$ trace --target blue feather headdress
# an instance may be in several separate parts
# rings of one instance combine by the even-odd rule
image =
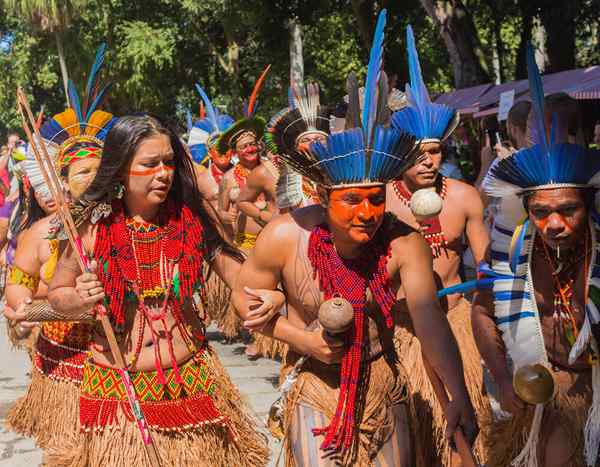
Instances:
[[[423,80],[419,58],[412,29],[410,24],[407,29],[407,43],[410,84],[406,84],[406,97],[409,105],[392,115],[392,126],[410,133],[422,142],[433,141],[444,141],[454,130],[460,121],[460,114],[455,110],[445,105],[432,103]]]
[[[104,61],[106,50],[106,44],[102,44],[98,49],[88,79],[83,99],[81,99],[72,80],[68,84],[68,92],[71,107],[48,120],[40,129],[40,134],[45,141],[48,152],[56,161],[59,168],[78,158],[94,155],[99,158],[100,151],[81,151],[81,143],[88,143],[96,148],[102,148],[107,134],[117,120],[113,115],[100,109],[110,87],[110,83],[103,86],[100,81],[100,74],[104,66]],[[78,145],[78,150],[70,155],[70,149]]]
[[[213,105],[205,91],[196,83],[196,88],[203,102],[206,113],[204,117],[197,120],[192,124],[189,132],[188,145],[194,161],[200,164],[205,160],[209,153],[210,149],[214,147],[220,135],[232,126],[234,122],[232,117],[220,113]]]
[[[527,61],[530,90],[534,115],[532,130],[533,147],[523,149],[508,157],[495,162],[484,180],[483,189],[491,196],[498,197],[523,194],[534,190],[567,187],[583,188],[588,187],[600,188],[600,154],[594,151],[590,151],[581,146],[559,141],[556,116],[552,116],[549,128],[546,122],[546,115],[544,107],[544,93],[540,73],[536,63],[533,48],[530,43],[527,52]]]
[[[410,164],[411,155],[415,153],[415,138],[402,130],[383,126],[389,117],[389,110],[387,106],[388,88],[387,78],[382,69],[383,57],[384,28],[386,23],[386,10],[382,10],[377,21],[366,78],[363,109],[360,111],[358,84],[354,74],[349,75],[347,84],[349,100],[347,115],[347,131],[330,135],[324,143],[316,142],[311,144],[310,151],[301,153],[299,157],[286,161],[297,171],[318,184],[328,187],[336,187],[352,185],[384,184],[398,177]]]

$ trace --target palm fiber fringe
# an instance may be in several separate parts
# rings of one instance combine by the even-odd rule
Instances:
[[[395,338],[397,351],[408,372],[408,383],[416,414],[415,432],[414,437],[417,441],[415,448],[420,467],[452,466],[452,451],[444,435],[445,427],[445,417],[423,365],[421,346],[413,331],[407,310],[403,318],[405,325],[397,330]],[[460,350],[467,389],[479,420],[489,413],[489,402],[484,390],[481,359],[472,334],[471,321],[471,304],[462,298],[459,303],[448,312],[448,320]],[[485,455],[482,441],[480,436],[475,445],[475,453],[480,458]]]
[[[270,359],[281,358],[287,353],[288,345],[276,339],[264,335],[259,333],[254,333],[254,343],[256,346],[257,354]]]
[[[31,358],[40,330],[39,326],[34,327],[31,331],[26,337],[22,338],[18,337],[15,329],[7,319],[6,322],[6,330],[9,341],[13,349],[24,350],[28,352]]]
[[[343,459],[339,459],[336,465],[368,467],[372,465],[372,460],[394,431],[396,422],[392,408],[399,404],[408,403],[406,391],[406,373],[400,361],[391,362],[383,355],[370,362],[368,383],[362,384],[364,407],[360,421],[359,430],[352,448],[346,451]],[[289,428],[292,424],[295,404],[302,403],[325,415],[327,421],[333,417],[338,403],[339,387],[339,366],[324,365],[309,359],[303,367],[294,386],[288,394],[284,415],[286,435],[284,442],[286,467],[304,467],[297,466],[292,453],[292,441],[289,436]],[[286,366],[282,368],[282,377],[292,369],[298,357],[290,352],[286,358]],[[305,436],[314,436],[311,432]]]
[[[208,349],[207,354],[212,378],[217,382],[218,389],[212,397],[218,410],[228,421],[229,428],[216,424],[205,425],[201,427],[179,431],[161,431],[151,430],[153,439],[163,466],[191,467],[200,466],[228,467],[232,466],[253,467],[266,465],[268,460],[267,438],[256,431],[257,420],[251,415],[215,353]],[[143,467],[149,465],[136,425],[125,417],[123,411],[117,411],[117,421],[120,428],[82,434],[79,442],[62,446],[49,452],[47,459],[48,465],[54,467]],[[233,441],[230,430],[235,433],[237,440]]]
[[[583,455],[584,445],[583,433],[592,394],[591,371],[579,374],[563,371],[554,371],[555,383],[558,389],[556,397],[545,407],[541,427],[540,440],[538,446],[538,466],[546,465],[546,454],[545,450],[551,438],[554,445],[561,445],[561,452],[565,451],[564,446],[568,444],[565,454],[567,458],[562,458],[553,451],[552,455],[552,465],[561,465],[561,467],[585,467],[586,463]],[[485,466],[492,467],[501,467],[510,466],[513,459],[517,457],[527,441],[533,417],[534,407],[530,406],[526,411],[514,417],[503,420],[497,420],[492,418],[491,414],[481,420],[481,433],[488,455]],[[551,431],[562,431],[560,438],[555,437]],[[600,466],[600,461],[595,464]]]
[[[9,429],[27,437],[33,437],[39,446],[44,449],[61,447],[76,441],[79,437],[79,387],[73,383],[47,377],[34,368],[32,372],[32,378],[25,395],[17,401],[7,416],[6,424]]]
[[[207,325],[214,321],[220,322],[230,306],[231,298],[231,291],[229,288],[213,270],[210,270],[210,265],[205,262],[204,269],[204,273],[205,277],[208,277],[206,289],[207,291],[207,303],[204,317],[202,317]]]

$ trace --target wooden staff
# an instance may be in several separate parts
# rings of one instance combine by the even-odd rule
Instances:
[[[474,456],[471,447],[467,441],[461,427],[458,426],[453,435],[453,439],[462,462],[463,467],[480,467]],[[426,371],[434,391],[443,411],[445,412],[448,405],[450,403],[449,398],[443,383],[424,356],[421,357]]]
[[[22,125],[30,144],[45,181],[58,207],[58,213],[71,246],[77,253],[77,260],[82,271],[86,272],[90,271],[88,259],[84,252],[82,242],[72,217],[53,161],[48,153],[44,142],[37,127],[26,96],[20,86],[17,91],[18,110],[21,115]],[[153,442],[148,425],[143,413],[123,357],[119,347],[110,321],[103,306],[99,304],[100,312],[100,318],[102,326],[109,343],[110,350],[125,388],[128,401],[137,424],[150,464],[154,467],[160,467],[161,465],[156,446]]]

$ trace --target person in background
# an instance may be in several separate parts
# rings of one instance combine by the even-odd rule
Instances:
[[[600,149],[600,121],[597,121],[594,126],[593,139],[593,144],[595,145],[596,149]]]

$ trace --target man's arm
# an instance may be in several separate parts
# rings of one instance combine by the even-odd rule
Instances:
[[[231,176],[228,172],[223,178],[219,186],[218,208],[217,212],[220,217],[222,222],[228,226],[233,226],[236,222],[238,213],[236,207],[231,201],[230,193],[232,186]]]
[[[245,187],[241,190],[237,200],[237,206],[240,211],[249,217],[253,218],[259,225],[266,225],[272,219],[273,214],[269,208],[272,203],[269,199],[267,186],[270,176],[263,165],[259,165],[250,172]],[[268,201],[263,211],[254,204],[262,192]]]
[[[484,258],[490,242],[490,238],[488,230],[484,222],[484,206],[481,198],[477,190],[469,186],[468,189],[468,196],[464,203],[466,211],[466,229],[465,229],[467,240],[472,251],[476,267]]]
[[[512,383],[512,378],[507,365],[505,347],[494,320],[493,309],[493,293],[489,290],[482,290],[475,293],[472,310],[472,322],[473,334],[479,351],[499,388],[500,402],[502,409],[514,414],[523,409],[526,405],[516,396]]]
[[[233,290],[232,297],[233,304],[241,318],[246,321],[255,319],[253,312],[257,305],[252,295],[246,293],[244,288],[275,290],[281,279],[283,268],[288,260],[288,254],[295,250],[295,242],[298,237],[298,231],[292,227],[294,223],[289,215],[285,215],[278,218],[266,226],[259,237],[247,260],[243,265]],[[340,360],[344,347],[336,342],[328,342],[323,335],[322,330],[310,331],[297,327],[286,318],[280,315],[276,315],[258,332],[286,343],[299,354],[308,354],[325,363],[332,363]]]
[[[446,410],[448,425],[447,435],[450,436],[460,423],[464,427],[467,438],[474,439],[478,430],[473,408],[466,388],[461,358],[456,341],[436,296],[436,286],[433,273],[433,261],[430,248],[420,235],[413,233],[402,239],[396,240],[393,245],[393,256],[398,263],[401,282],[405,293],[408,308],[416,335],[420,342],[424,359],[439,377],[448,390],[452,401]]]

